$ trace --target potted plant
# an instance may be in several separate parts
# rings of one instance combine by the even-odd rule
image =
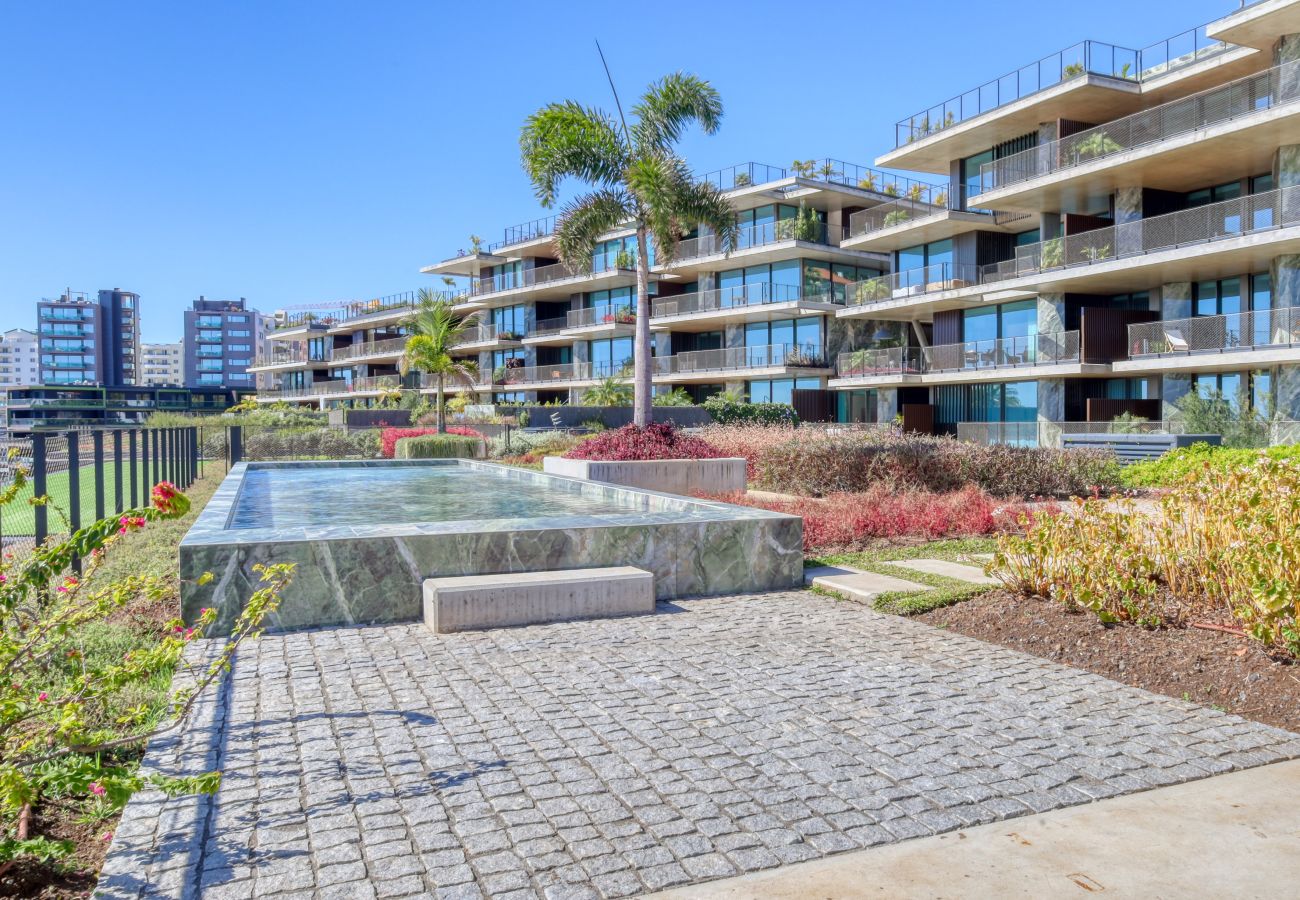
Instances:
[[[617,269],[633,269],[636,265],[634,257],[631,251],[626,248],[621,248],[615,256],[614,267]]]
[[[887,279],[882,277],[860,282],[855,289],[855,302],[860,304],[887,299],[892,295]]]
[[[876,188],[876,178],[875,173],[868,173],[867,175],[860,179],[857,186],[862,190],[875,192]]]
[[[807,160],[805,161],[796,159],[792,161],[790,168],[797,177],[812,178],[816,168],[816,164],[815,160]]]
[[[898,209],[890,212],[886,215],[883,221],[883,227],[888,228],[904,223],[910,219],[910,213],[905,210]]]
[[[635,324],[635,312],[629,307],[621,307],[614,312],[614,320],[616,324],[622,324],[626,325]]]
[[[1073,148],[1076,160],[1081,160],[1098,158],[1125,149],[1105,132],[1097,131],[1075,144]]]
[[[885,186],[883,192],[887,195],[893,197],[899,197],[899,188],[897,183],[891,183]]]
[[[818,350],[810,346],[798,347],[785,352],[784,365],[788,367],[811,368],[826,368],[826,357]]]
[[[920,202],[920,201],[925,189],[925,185],[919,184],[914,184],[907,190],[906,195],[908,199],[914,202]]]
[[[744,172],[741,172],[736,174],[733,180],[733,187],[746,187],[751,185],[752,181],[750,175]]]
[[[1083,75],[1085,70],[1082,62],[1075,62],[1065,66],[1062,71],[1062,79],[1072,79]]]
[[[482,242],[482,237],[472,234],[469,237],[471,248],[471,254],[476,255],[481,252]]]
[[[1063,238],[1058,237],[1042,242],[1041,248],[1040,267],[1045,269],[1061,266],[1063,259]]]

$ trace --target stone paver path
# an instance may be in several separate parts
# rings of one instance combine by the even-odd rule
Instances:
[[[1178,782],[1300,755],[1300,737],[807,591],[662,604],[655,615],[435,637],[418,624],[268,635],[242,653],[227,689],[204,703],[187,733],[152,746],[147,763],[166,772],[224,769],[225,783],[218,797],[166,800],[154,790],[136,796],[119,825],[101,884],[103,896],[297,897],[442,896],[617,896],[717,878]]]
[[[904,559],[891,561],[889,565],[977,584],[999,584],[998,580],[985,574],[981,567],[939,559]]]

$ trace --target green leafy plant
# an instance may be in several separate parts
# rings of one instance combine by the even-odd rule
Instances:
[[[1058,237],[1041,242],[1041,267],[1045,269],[1057,267],[1062,264],[1064,253],[1064,243],[1063,238]]]
[[[796,177],[812,178],[816,170],[816,160],[800,160],[796,159],[791,162],[790,168]]]
[[[862,190],[874,192],[876,189],[876,174],[870,172],[863,176],[859,181],[857,186]]]
[[[615,268],[625,270],[636,268],[633,252],[626,248],[622,248],[617,253],[615,259]]]
[[[394,459],[407,459],[473,458],[482,455],[484,444],[482,438],[452,434],[438,434],[403,438],[396,441]]]
[[[886,214],[883,221],[883,227],[887,228],[902,224],[910,220],[911,214],[909,210],[896,209]]]
[[[854,289],[854,299],[857,304],[879,301],[890,298],[892,293],[888,278],[881,277],[859,282]]]
[[[1082,62],[1076,62],[1065,65],[1062,70],[1062,78],[1066,80],[1082,76],[1086,70]]]
[[[681,407],[694,405],[690,394],[682,388],[674,388],[666,392],[662,392],[655,395],[653,401],[654,405],[664,407]]]
[[[740,172],[741,173],[736,173],[733,179],[733,187],[746,187],[752,185],[752,179],[748,173]]]
[[[1120,151],[1124,148],[1106,133],[1102,131],[1096,131],[1083,139],[1073,143],[1073,150],[1077,157],[1081,159],[1097,158]]]
[[[798,424],[798,418],[792,406],[786,404],[764,403],[749,403],[736,398],[734,393],[719,393],[706,399],[703,405],[717,424],[749,424],[766,426],[793,427]]]
[[[633,397],[633,387],[627,383],[625,372],[620,371],[603,378],[594,385],[586,389],[581,396],[581,402],[585,405],[618,407],[632,405]]]
[[[1234,401],[1216,390],[1205,393],[1193,391],[1177,401],[1171,420],[1180,424],[1187,434],[1217,434],[1222,436],[1224,446],[1231,448],[1254,448],[1266,446],[1269,442],[1269,419],[1251,406],[1249,396],[1243,391]]]
[[[445,389],[448,378],[471,388],[478,370],[476,361],[453,356],[452,349],[464,341],[466,332],[478,320],[457,314],[451,302],[425,288],[420,290],[416,310],[404,324],[410,333],[399,363],[400,372],[405,375],[412,369],[434,376],[436,385],[437,430],[446,433]]]
[[[573,101],[546,105],[527,119],[520,136],[521,159],[539,200],[546,208],[555,204],[560,183],[571,176],[594,187],[565,206],[556,225],[554,240],[560,259],[576,272],[590,272],[594,249],[606,232],[630,222],[634,226],[637,282],[633,388],[634,421],[643,427],[652,421],[652,399],[649,280],[649,241],[653,236],[656,265],[671,263],[683,235],[696,225],[712,232],[718,250],[728,253],[736,244],[739,232],[734,210],[719,186],[696,180],[675,149],[686,127],[697,123],[707,135],[717,133],[723,112],[720,95],[710,83],[690,74],[674,73],[654,82],[631,109],[630,122]]]

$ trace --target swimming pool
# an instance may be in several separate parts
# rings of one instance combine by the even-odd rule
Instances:
[[[235,465],[181,543],[182,616],[191,622],[205,606],[219,609],[218,634],[226,632],[257,585],[256,564],[295,563],[295,576],[270,624],[277,629],[414,620],[420,618],[422,580],[433,576],[490,574],[631,565],[652,571],[659,599],[791,588],[802,583],[802,519],[784,514],[574,479],[472,460],[414,460],[408,461],[248,462]]]

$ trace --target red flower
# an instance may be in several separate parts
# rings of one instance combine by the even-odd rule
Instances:
[[[153,505],[159,510],[163,512],[169,512],[173,511],[173,501],[178,492],[174,485],[164,480],[153,487],[152,494]]]

